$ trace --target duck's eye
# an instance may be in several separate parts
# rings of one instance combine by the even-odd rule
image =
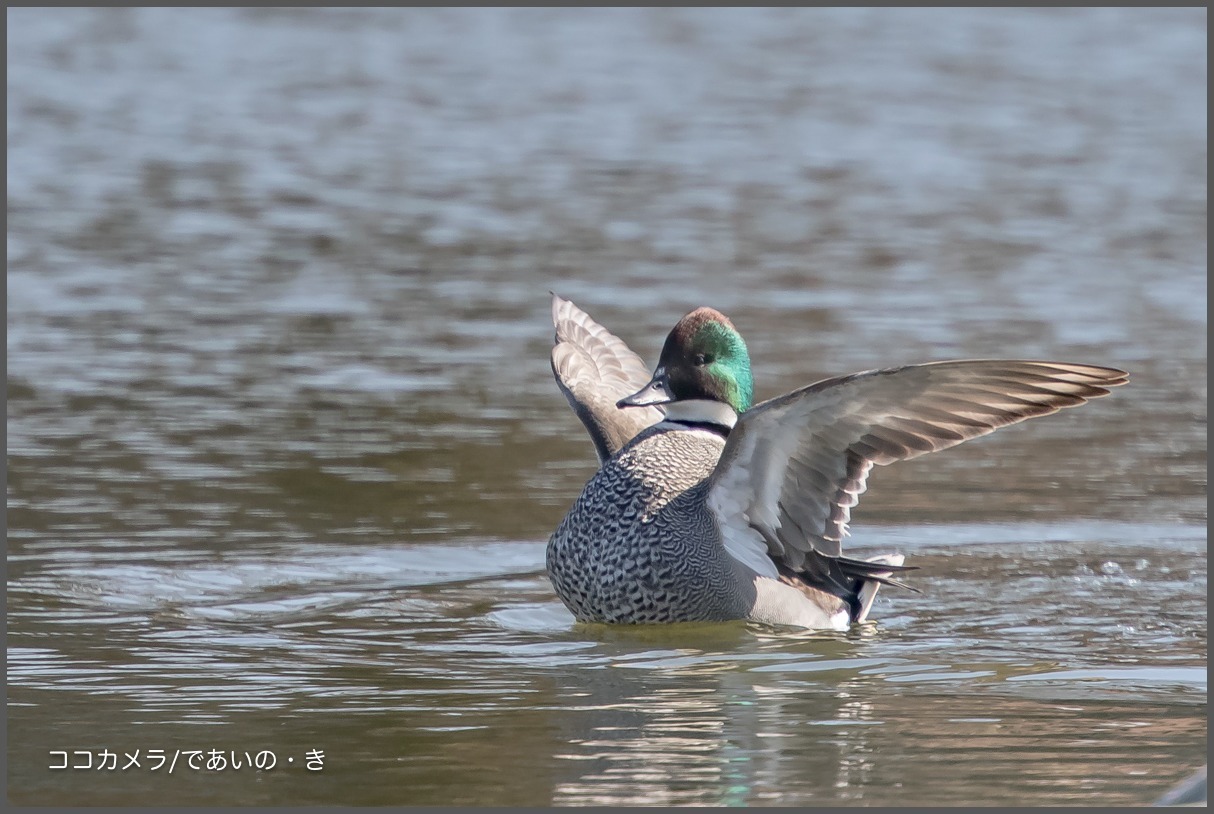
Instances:
[[[712,360],[710,357],[702,353],[698,353],[693,357],[693,361],[696,366],[703,366],[709,364]]]

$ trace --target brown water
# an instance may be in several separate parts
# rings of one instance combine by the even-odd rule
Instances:
[[[8,13],[8,796],[19,804],[1020,804],[1138,805],[1206,761],[1206,10],[357,11],[12,9]],[[1131,385],[1094,404],[874,474],[852,528],[855,552],[905,551],[922,594],[883,590],[872,627],[837,636],[738,625],[620,629],[574,625],[542,574],[544,542],[595,465],[590,444],[550,379],[549,288],[574,299],[652,361],[667,330],[685,310],[707,303],[728,313],[750,341],[760,397],[854,369],[956,357],[1011,356],[1115,364],[1131,371]],[[189,769],[187,750],[224,752],[227,769]],[[270,771],[247,766],[263,750],[278,760]]]

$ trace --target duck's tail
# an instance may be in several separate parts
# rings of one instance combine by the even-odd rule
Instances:
[[[887,554],[873,557],[866,560],[858,560],[840,557],[837,561],[842,571],[848,576],[857,580],[859,586],[852,604],[852,621],[857,623],[865,621],[881,585],[885,584],[917,592],[917,589],[893,578],[894,573],[915,570],[916,566],[904,566],[905,557],[901,554]]]

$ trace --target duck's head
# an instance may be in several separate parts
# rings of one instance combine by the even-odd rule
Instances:
[[[727,405],[735,413],[741,413],[750,408],[753,397],[753,382],[748,351],[743,338],[728,318],[714,309],[703,307],[686,314],[668,335],[652,380],[638,392],[619,401],[617,407],[675,404],[683,402],[710,402]]]

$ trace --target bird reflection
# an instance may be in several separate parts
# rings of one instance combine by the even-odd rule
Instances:
[[[780,801],[785,778],[794,775],[824,790],[832,801],[859,795],[873,760],[868,727],[876,722],[871,704],[853,696],[854,685],[868,679],[855,676],[854,666],[845,671],[854,678],[830,686],[827,682],[792,682],[764,672],[776,654],[761,654],[760,665],[750,670],[745,656],[687,649],[658,651],[616,661],[605,668],[569,674],[567,715],[561,717],[567,747],[555,755],[554,805],[737,805]],[[828,661],[833,652],[842,659],[850,645],[830,638],[814,641],[815,663]],[[823,742],[822,727],[837,727],[837,733]],[[805,658],[807,654],[783,653],[784,658]]]

